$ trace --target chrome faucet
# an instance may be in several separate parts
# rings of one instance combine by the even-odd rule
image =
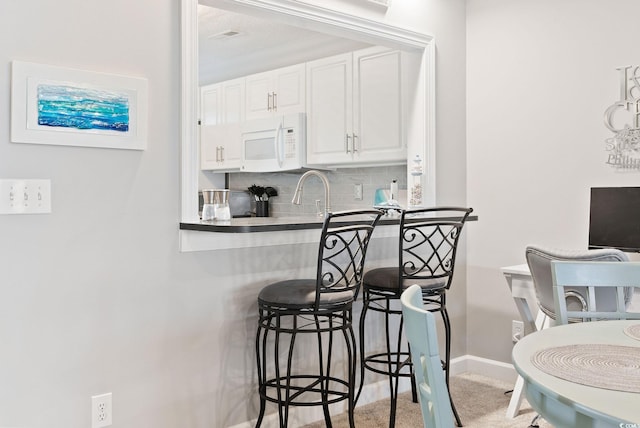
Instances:
[[[301,201],[303,186],[304,182],[309,176],[314,175],[318,177],[322,182],[324,187],[325,207],[325,217],[330,211],[330,187],[329,182],[326,176],[318,171],[314,170],[309,170],[302,175],[299,180],[297,184],[292,202],[293,204],[300,205]]]

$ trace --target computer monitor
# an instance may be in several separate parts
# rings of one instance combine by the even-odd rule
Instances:
[[[589,249],[608,248],[616,248],[626,252],[640,252],[640,187],[596,187],[591,189],[589,231]]]

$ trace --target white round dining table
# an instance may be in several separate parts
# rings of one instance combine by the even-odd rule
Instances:
[[[640,320],[577,322],[576,323],[548,328],[528,335],[516,343],[513,349],[512,358],[515,368],[525,381],[526,397],[533,409],[556,428],[640,428],[640,392],[633,392],[590,386],[588,376],[584,383],[564,379],[549,373],[548,366],[542,371],[539,360],[535,365],[532,357],[540,352],[553,352],[557,349],[564,349],[569,345],[580,345],[575,348],[583,349],[587,345],[594,345],[601,349],[615,350],[619,347],[637,348],[637,355],[634,349],[624,348],[640,363],[640,339],[624,332],[626,327],[640,325]],[[606,364],[606,358],[597,365],[597,376],[605,379],[623,375],[623,384],[627,380],[631,383],[640,383],[640,367],[622,367],[617,364]],[[566,374],[572,371],[579,374],[584,374],[580,367],[569,367]]]

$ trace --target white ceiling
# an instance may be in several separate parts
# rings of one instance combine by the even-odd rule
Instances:
[[[213,83],[307,61],[353,50],[368,46],[364,43],[340,38],[322,33],[248,15],[211,7],[200,4],[198,8],[199,78],[201,85]],[[237,32],[238,34],[231,37],[224,37],[222,33]]]

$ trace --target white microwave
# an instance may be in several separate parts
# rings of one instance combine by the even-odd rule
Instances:
[[[306,113],[295,113],[244,122],[241,126],[241,140],[243,160],[242,171],[247,172],[274,172],[300,169],[306,166]]]

